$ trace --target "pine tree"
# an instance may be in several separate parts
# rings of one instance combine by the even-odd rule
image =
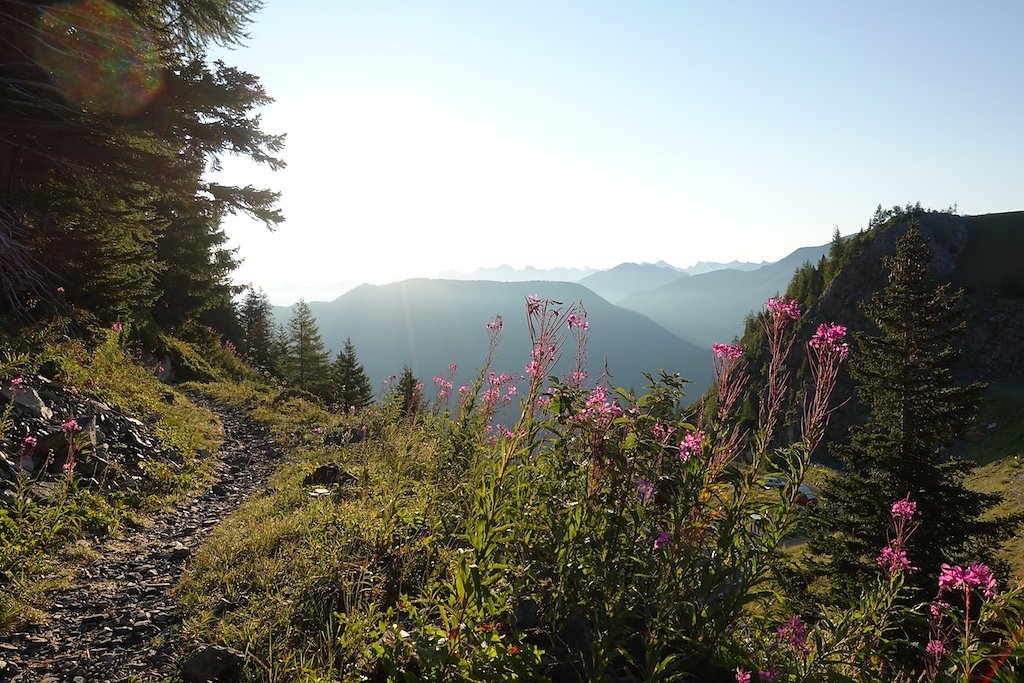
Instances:
[[[240,307],[239,316],[243,331],[242,348],[244,354],[252,365],[260,369],[272,370],[272,345],[274,333],[272,314],[272,306],[266,293],[262,288],[254,289],[250,287]]]
[[[421,412],[423,407],[422,384],[415,376],[410,366],[404,366],[395,389],[396,398],[400,406],[400,411],[403,416],[413,416]]]
[[[887,541],[892,503],[909,495],[917,504],[917,517],[923,524],[909,540],[906,553],[919,571],[909,576],[908,583],[932,591],[942,562],[991,561],[1000,540],[1013,534],[1016,520],[981,518],[1000,498],[970,490],[963,482],[974,466],[966,461],[944,457],[944,448],[963,436],[973,423],[984,386],[977,383],[957,383],[952,372],[960,354],[956,344],[963,324],[956,308],[960,293],[948,291],[948,285],[935,286],[927,273],[931,255],[919,230],[913,224],[897,244],[895,255],[883,261],[891,273],[888,286],[874,296],[864,310],[879,330],[874,334],[859,333],[850,365],[861,402],[871,410],[867,424],[851,429],[851,443],[836,450],[848,468],[848,475],[834,477],[824,491],[829,504],[813,530],[809,549],[826,560],[815,572],[828,577],[839,595],[855,594],[864,578],[877,572],[876,557]]]
[[[353,405],[360,410],[373,402],[373,390],[369,379],[363,367],[359,362],[356,354],[356,350],[350,338],[346,338],[342,349],[338,353],[331,370],[333,400],[341,405],[344,410]]]
[[[324,397],[329,386],[330,372],[329,354],[326,350],[315,319],[308,305],[304,300],[300,299],[293,309],[293,314],[287,325],[287,360],[285,366],[285,377],[292,385],[318,396]]]

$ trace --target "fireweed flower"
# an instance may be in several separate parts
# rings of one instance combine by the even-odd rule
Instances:
[[[656,493],[657,489],[655,485],[651,482],[638,477],[636,483],[639,497],[641,501],[645,503],[650,501]]]
[[[572,313],[570,313],[567,318],[567,323],[569,330],[578,327],[585,330],[589,328],[589,323],[585,320],[585,316]]]
[[[782,318],[797,319],[801,314],[797,300],[789,298],[783,297],[778,299],[774,298],[770,298],[767,303],[767,306],[774,316]]]
[[[486,324],[486,329],[494,331],[501,330],[503,326],[503,321],[502,316],[496,315],[493,321]]]
[[[660,530],[654,542],[653,546],[654,550],[658,550],[667,545],[671,544],[671,537],[669,533],[664,530]]]
[[[927,653],[937,658],[941,657],[945,652],[944,642],[937,640],[930,640],[926,648]]]
[[[877,563],[891,574],[902,572],[912,572],[917,569],[910,562],[906,553],[903,549],[886,546],[876,559]]]
[[[996,581],[990,569],[986,564],[974,563],[964,572],[964,582],[969,585],[973,585],[982,589],[986,598],[989,599],[994,596],[996,587]]]
[[[683,439],[679,448],[679,457],[684,462],[689,461],[693,456],[701,453],[705,436],[702,431],[698,430],[687,434]]]
[[[741,667],[737,667],[735,671],[735,679],[736,683],[751,683],[751,673],[745,670]]]
[[[712,348],[717,357],[732,360],[736,360],[743,357],[743,350],[741,346],[722,343],[713,343]]]
[[[939,585],[940,591],[950,591],[962,588],[966,585],[965,578],[965,573],[962,567],[958,565],[951,566],[946,563],[942,563],[940,570]]]
[[[70,434],[74,432],[81,431],[81,428],[75,419],[71,419],[62,424],[62,428],[65,433]]]
[[[826,351],[838,355],[840,359],[844,359],[848,356],[849,348],[847,343],[842,343],[841,340],[846,336],[847,327],[833,323],[828,324],[822,323],[818,327],[815,334],[809,342],[810,347],[819,351]]]
[[[27,449],[33,448],[37,445],[37,441],[35,437],[31,436],[26,436],[23,441],[23,446]]]
[[[908,497],[894,503],[891,509],[891,513],[894,518],[903,519],[911,519],[914,515],[918,505]]]
[[[111,329],[115,332],[119,333],[122,332],[123,328],[123,324],[119,322],[115,322],[111,325]]]
[[[809,648],[806,645],[806,626],[802,621],[800,616],[796,615],[789,618],[775,630],[781,642],[789,645],[792,649],[803,652],[805,654],[809,652]]]

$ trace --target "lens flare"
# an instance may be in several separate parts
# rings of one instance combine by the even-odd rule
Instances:
[[[69,100],[92,112],[129,116],[139,111],[159,90],[161,83],[161,69],[155,44],[127,13],[106,0],[83,0],[45,8],[37,20],[35,48],[37,62],[50,73],[54,83]]]

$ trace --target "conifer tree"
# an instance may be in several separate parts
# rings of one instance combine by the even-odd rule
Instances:
[[[350,338],[346,338],[342,349],[338,353],[332,367],[332,390],[333,400],[341,405],[345,409],[351,406],[361,409],[373,402],[373,390],[369,379],[363,367],[359,362],[356,354],[356,350]]]
[[[243,352],[251,364],[258,368],[268,370],[272,369],[272,345],[274,333],[272,314],[272,306],[266,293],[262,288],[256,289],[250,287],[240,307],[239,317],[243,332],[242,347]]]
[[[916,503],[921,526],[909,540],[906,549],[910,562],[920,570],[910,575],[907,582],[932,591],[942,562],[991,561],[998,541],[1012,534],[1016,520],[982,518],[1000,497],[976,492],[965,486],[965,478],[975,466],[969,462],[944,456],[944,448],[963,436],[972,425],[985,385],[957,383],[952,372],[960,354],[957,343],[963,324],[956,308],[960,293],[934,284],[927,273],[931,255],[920,232],[913,223],[897,244],[895,255],[883,261],[891,273],[889,284],[865,306],[865,312],[878,329],[874,334],[859,333],[850,366],[862,403],[870,408],[870,419],[864,425],[851,429],[851,443],[836,450],[848,468],[848,475],[834,477],[824,489],[828,507],[821,512],[810,541],[811,551],[826,561],[815,572],[827,576],[839,595],[855,595],[862,579],[877,571],[876,558],[887,542],[891,504],[909,495]]]
[[[402,373],[399,377],[395,392],[400,405],[400,411],[403,416],[412,416],[421,412],[423,407],[422,384],[415,376],[410,366],[404,366]]]
[[[329,354],[326,350],[315,319],[308,305],[304,300],[300,299],[293,309],[293,314],[288,323],[287,332],[287,360],[285,366],[285,378],[295,386],[323,398],[329,385],[330,371]]]

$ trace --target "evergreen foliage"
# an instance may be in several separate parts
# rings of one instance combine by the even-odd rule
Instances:
[[[240,307],[239,316],[243,332],[242,349],[245,356],[253,366],[259,369],[268,370],[272,368],[274,331],[272,315],[273,311],[269,298],[263,288],[255,289],[250,287]]]
[[[373,388],[363,366],[358,360],[355,347],[350,338],[346,338],[342,350],[339,351],[331,369],[332,391],[331,389],[332,400],[346,409],[351,406],[361,409],[371,404],[373,400]]]
[[[978,383],[958,384],[953,373],[960,354],[956,345],[963,325],[956,305],[960,294],[948,291],[948,285],[935,286],[928,275],[930,252],[919,230],[913,225],[899,241],[894,255],[883,262],[891,272],[889,285],[867,304],[864,310],[879,330],[873,334],[859,333],[850,366],[862,403],[871,409],[870,421],[851,430],[851,443],[836,449],[850,473],[832,478],[824,493],[829,505],[820,517],[809,545],[813,552],[827,559],[814,571],[827,577],[843,596],[855,595],[863,581],[877,571],[876,554],[886,545],[892,502],[908,495],[916,502],[923,524],[907,542],[907,556],[921,570],[908,578],[908,583],[933,590],[942,562],[965,561],[969,558],[991,562],[999,541],[1013,533],[1017,525],[1011,519],[983,517],[1000,498],[968,490],[963,481],[973,468],[972,463],[944,457],[943,448],[963,436],[973,423],[984,386]]]
[[[288,323],[286,337],[286,354],[283,367],[285,379],[294,386],[322,398],[326,395],[330,382],[330,369],[329,354],[326,350],[315,319],[307,303],[301,298],[294,307],[292,316]]]
[[[406,364],[399,376],[395,390],[395,395],[400,407],[401,415],[407,417],[414,416],[423,411],[422,383],[414,374],[411,368]]]
[[[159,324],[172,329],[189,323],[230,324],[233,289],[227,277],[236,264],[219,225],[226,213],[245,212],[272,226],[282,220],[275,193],[251,187],[226,187],[203,178],[223,153],[242,155],[277,169],[283,138],[262,132],[255,109],[271,101],[254,75],[206,59],[207,43],[237,44],[257,3],[245,0],[43,3],[0,0],[0,207],[0,315],[14,313],[29,319],[44,319],[69,305],[108,320],[151,314]]]

